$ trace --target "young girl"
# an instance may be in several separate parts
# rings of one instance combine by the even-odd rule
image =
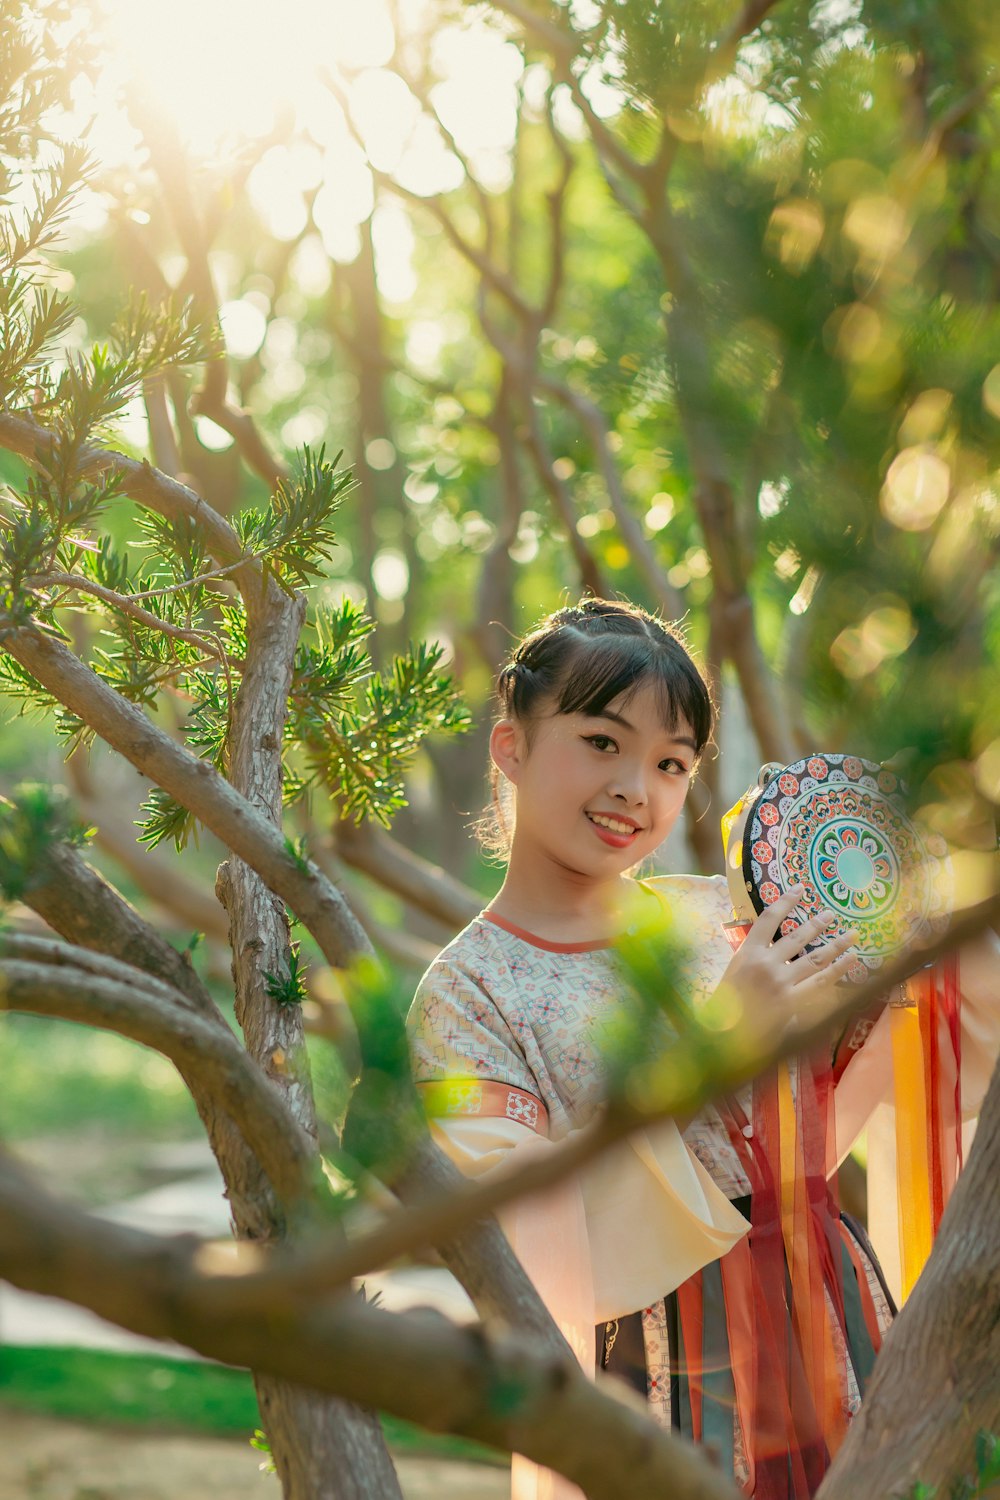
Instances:
[[[746,1010],[789,1016],[826,995],[852,962],[852,933],[818,945],[829,913],[773,940],[800,895],[793,891],[766,911],[734,956],[722,932],[732,913],[725,878],[672,876],[636,881],[629,872],[664,841],[679,816],[714,719],[708,690],[677,632],[635,606],[589,599],[551,615],[521,643],[498,678],[499,717],[491,735],[495,807],[510,829],[507,872],[496,898],[441,954],[421,981],[409,1018],[417,1082],[432,1092],[436,1134],[461,1169],[476,1175],[546,1148],[589,1122],[603,1101],[602,1031],[627,990],[614,943],[632,924],[668,909],[688,938],[690,1001],[697,1008],[723,983],[735,987]],[[654,1418],[707,1445],[757,1500],[803,1500],[814,1491],[859,1399],[892,1310],[864,1235],[841,1223],[826,1178],[832,1162],[824,1135],[829,1098],[805,1064],[791,1073],[796,1109],[812,1112],[806,1150],[825,1165],[803,1159],[797,1187],[810,1228],[804,1257],[782,1245],[780,1182],[770,1173],[750,1090],[701,1112],[681,1133],[673,1121],[639,1133],[563,1188],[516,1204],[500,1217],[517,1253],[586,1369],[598,1364],[646,1395]],[[514,1494],[535,1497],[576,1494],[575,1489],[514,1457]]]

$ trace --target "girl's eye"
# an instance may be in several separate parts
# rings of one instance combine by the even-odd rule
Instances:
[[[597,750],[603,752],[618,749],[613,739],[609,736],[601,734],[586,736],[585,740]]]
[[[660,769],[678,775],[688,775],[688,767],[678,759],[670,757],[660,762]]]

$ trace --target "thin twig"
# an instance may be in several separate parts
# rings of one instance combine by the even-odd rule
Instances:
[[[134,596],[126,596],[75,574],[53,573],[30,580],[33,587],[57,587],[91,595],[147,627],[169,637],[186,641],[197,646],[226,665],[226,653],[217,636],[181,627],[164,620],[134,603]]]

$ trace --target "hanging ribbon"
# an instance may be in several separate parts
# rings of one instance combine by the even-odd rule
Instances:
[[[906,987],[906,1006],[892,1006],[890,1018],[896,1129],[898,1215],[903,1300],[909,1295],[926,1262],[962,1160],[960,1091],[960,1012],[956,961],[951,958],[910,978]]]

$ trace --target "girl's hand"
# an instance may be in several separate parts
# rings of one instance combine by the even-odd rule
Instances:
[[[802,950],[816,942],[835,919],[833,911],[823,910],[786,936],[777,936],[782,923],[802,900],[803,888],[797,885],[761,914],[727,967],[719,987],[731,987],[739,996],[746,1020],[767,1026],[793,1024],[807,1010],[821,1010],[833,997],[834,987],[852,965],[858,934],[851,930],[839,934],[807,954]]]

